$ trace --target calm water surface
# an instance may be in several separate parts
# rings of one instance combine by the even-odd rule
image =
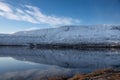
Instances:
[[[35,70],[37,69],[38,72],[38,69],[40,74],[40,72],[45,73],[43,72],[47,70],[49,71],[55,69],[54,72],[56,71],[56,73],[61,71],[62,72],[64,68],[64,71],[68,72],[70,71],[75,73],[82,72],[89,72],[98,69],[108,68],[112,67],[115,68],[120,66],[120,51],[118,50],[113,49],[109,50],[63,50],[45,49],[31,49],[23,47],[0,47],[0,74],[3,74],[13,72],[20,72],[24,71]]]

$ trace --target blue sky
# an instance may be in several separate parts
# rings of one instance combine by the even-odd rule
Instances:
[[[0,0],[0,33],[9,33],[24,30],[29,30],[41,28],[51,28],[66,25],[86,25],[105,24],[120,24],[120,0]]]

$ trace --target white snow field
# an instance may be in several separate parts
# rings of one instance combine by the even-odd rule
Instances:
[[[12,45],[25,45],[29,43],[50,43],[48,44],[57,43],[67,43],[71,44],[86,43],[101,43],[108,42],[117,43],[117,45],[120,41],[120,25],[96,25],[84,26],[80,25],[82,26],[64,26],[56,28],[41,29],[37,30],[26,31],[22,31],[11,34],[5,35],[1,34],[0,37],[0,44],[3,45],[1,44]]]

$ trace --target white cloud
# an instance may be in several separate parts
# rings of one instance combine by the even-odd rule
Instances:
[[[6,12],[12,12],[12,11],[9,4],[1,2],[0,3],[0,10]]]
[[[46,24],[52,26],[63,25],[67,25],[76,24],[80,23],[80,21],[76,19],[69,18],[63,17],[59,17],[48,15],[42,13],[39,8],[34,6],[28,5],[24,5],[25,8],[24,9],[16,8],[12,6],[9,4],[2,2],[0,2],[0,16],[5,17],[5,18],[14,20],[25,21],[38,24]]]
[[[27,29],[24,31],[29,31],[33,30],[42,29],[37,27],[36,27],[32,27]]]

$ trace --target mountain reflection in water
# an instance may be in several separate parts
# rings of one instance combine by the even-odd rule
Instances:
[[[103,50],[105,49],[96,50],[92,49],[84,50],[79,50],[65,49],[59,50],[61,49],[31,49],[23,47],[0,47],[0,74],[3,74],[0,76],[0,80],[11,80],[11,78],[16,80],[16,78],[22,76],[22,79],[24,76],[24,79],[21,80],[24,80],[34,78],[38,75],[40,79],[44,77],[45,78],[52,75],[67,76],[71,76],[77,73],[83,73],[90,72],[94,70],[106,68],[116,68],[120,67],[120,51],[115,49]],[[6,73],[4,74],[1,73]]]
[[[55,65],[67,68],[82,68],[87,70],[88,69],[92,70],[97,69],[105,68],[110,67],[115,67],[120,65],[120,54],[119,50],[63,50],[47,49],[32,49],[20,47],[0,47],[0,57],[8,57],[8,56],[13,58],[17,60],[30,62],[35,63],[46,64],[51,65]]]

